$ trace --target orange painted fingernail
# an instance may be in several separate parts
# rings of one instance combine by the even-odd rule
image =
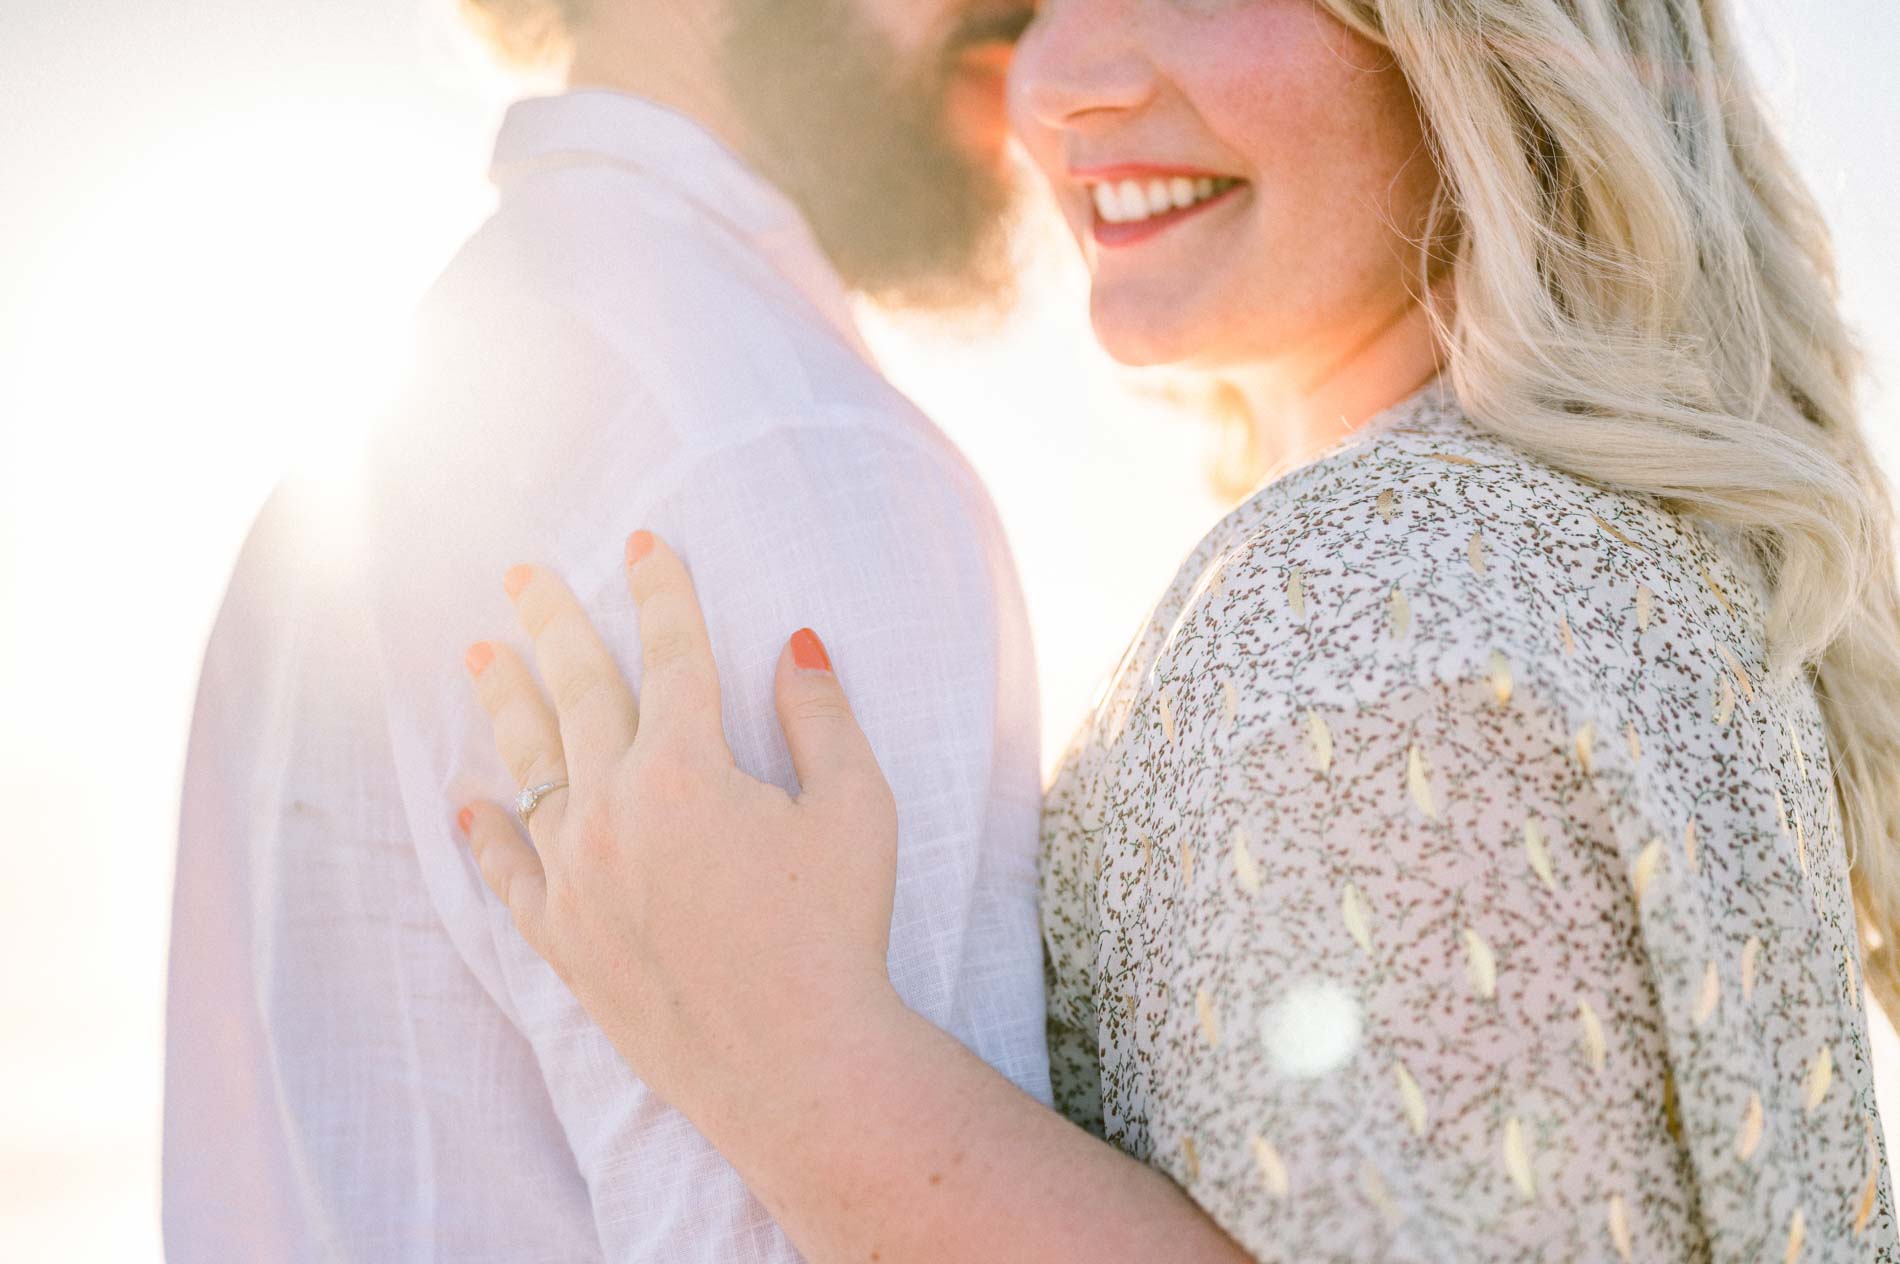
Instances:
[[[471,834],[473,816],[472,809],[468,807],[463,807],[458,815],[457,819],[458,825],[465,836]]]
[[[504,577],[504,586],[510,598],[518,597],[520,593],[527,584],[532,576],[532,567],[525,565],[520,565],[509,570]]]
[[[492,664],[496,653],[490,644],[483,642],[472,645],[465,654],[465,666],[470,676],[478,678]]]
[[[654,537],[649,531],[641,530],[633,533],[626,542],[626,565],[632,566],[644,559],[652,551],[655,541]]]
[[[826,649],[816,633],[809,628],[803,628],[792,635],[790,643],[794,664],[800,670],[830,672],[832,668]]]

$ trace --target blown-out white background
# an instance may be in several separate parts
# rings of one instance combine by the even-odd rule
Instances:
[[[7,809],[0,886],[0,1259],[138,1261],[158,1258],[157,1173],[163,979],[176,792],[199,652],[249,518],[286,464],[347,450],[403,367],[409,306],[486,207],[485,150],[509,86],[471,57],[439,0],[182,0],[178,3],[0,1],[0,484],[0,801]],[[1218,508],[1203,482],[1206,434],[1109,370],[1087,342],[1074,271],[1058,258],[1038,265],[1026,308],[1007,329],[976,338],[879,319],[873,332],[895,376],[938,416],[990,480],[1020,555],[1043,664],[1047,746],[1058,745],[1155,591]],[[1900,12],[1887,0],[1738,0],[1787,130],[1840,235],[1848,301],[1886,380],[1900,372],[1900,252],[1888,238],[1900,203]],[[1893,469],[1898,394],[1878,386],[1871,417]]]

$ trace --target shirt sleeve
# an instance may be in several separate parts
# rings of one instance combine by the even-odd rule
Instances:
[[[1182,995],[1159,1053],[1156,1082],[1183,1085],[1195,1100],[1169,1116],[1193,1119],[1200,1152],[1183,1173],[1194,1196],[1260,1259],[1488,1260],[1657,1258],[1643,1244],[1671,1242],[1696,1215],[1667,1096],[1668,1057],[1634,914],[1646,875],[1623,864],[1620,844],[1557,714],[1503,678],[1397,689],[1360,706],[1313,706],[1247,731],[1248,743],[1196,800],[1204,819],[1181,934],[1201,948],[1183,962]]]
[[[820,630],[900,805],[900,842],[890,967],[899,994],[1030,1091],[1048,1100],[1035,904],[1036,731],[999,723],[999,697],[1033,697],[1033,680],[998,633],[1014,580],[966,474],[931,442],[898,432],[877,416],[750,418],[724,444],[694,448],[651,425],[654,402],[610,357],[590,357],[586,331],[562,328],[524,348],[517,334],[502,359],[532,367],[522,383],[478,366],[479,389],[436,384],[432,411],[457,414],[458,440],[416,433],[400,439],[379,470],[370,547],[377,559],[376,614],[391,732],[410,830],[437,908],[470,968],[529,1041],[569,1145],[587,1182],[608,1259],[792,1260],[792,1247],[727,1164],[687,1123],[636,1080],[556,975],[526,947],[472,864],[453,822],[461,802],[513,795],[459,663],[473,639],[521,640],[499,588],[506,567],[530,558],[556,567],[574,588],[637,690],[639,643],[621,562],[624,535],[640,526],[662,533],[686,558],[701,597],[721,675],[726,734],[741,768],[787,786],[793,777],[772,701],[772,672],[785,638],[804,624]]]
[[[262,512],[238,561],[202,666],[184,783],[168,966],[163,1183],[165,1257],[181,1263],[324,1258],[493,1261],[600,1258],[584,1185],[562,1139],[527,1044],[469,973],[432,905],[399,803],[384,714],[349,555],[335,535],[342,508],[318,483],[289,479]]]

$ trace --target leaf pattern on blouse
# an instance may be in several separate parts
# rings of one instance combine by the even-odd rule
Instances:
[[[1725,534],[1545,467],[1476,428],[1441,380],[1384,414],[1337,451],[1266,488],[1227,517],[1196,549],[1118,668],[1058,772],[1047,805],[1041,880],[1056,1102],[1076,1122],[1170,1175],[1260,1260],[1758,1261],[1900,1259],[1861,1004],[1855,928],[1822,722],[1808,682],[1766,672],[1761,573]]]

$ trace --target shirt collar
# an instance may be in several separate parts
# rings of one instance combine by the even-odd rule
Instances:
[[[509,107],[498,135],[489,173],[491,181],[501,190],[538,171],[560,166],[604,164],[632,169],[683,198],[752,247],[868,359],[869,354],[853,319],[847,290],[794,204],[698,121],[656,102],[618,91],[592,88],[518,101]]]

